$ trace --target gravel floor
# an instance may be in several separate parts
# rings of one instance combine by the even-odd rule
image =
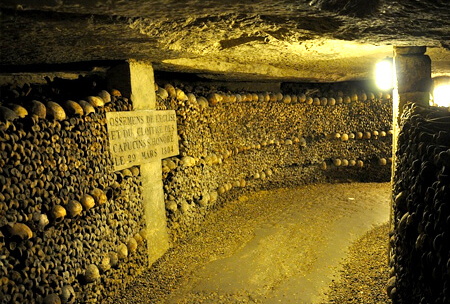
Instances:
[[[117,294],[108,296],[104,303],[249,303],[308,303],[388,303],[383,290],[387,278],[386,255],[387,227],[371,229],[388,221],[390,184],[362,184],[310,185],[296,188],[265,191],[243,197],[211,213],[198,233],[173,247],[147,271],[138,276],[129,286],[124,286]],[[342,262],[347,256],[353,263],[342,266]],[[354,241],[358,241],[349,254],[348,249]],[[328,289],[334,277],[337,281]],[[339,271],[343,269],[341,280]],[[369,231],[363,238],[358,239]]]
[[[346,261],[338,279],[331,285],[328,294],[328,300],[323,304],[340,303],[350,304],[354,303],[371,304],[392,303],[388,297],[385,290],[386,283],[389,278],[389,269],[387,265],[388,230],[389,232],[388,222],[371,230],[353,244],[349,251],[349,255]]]

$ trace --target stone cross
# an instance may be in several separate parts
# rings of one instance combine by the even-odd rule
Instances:
[[[176,125],[176,119],[174,111],[147,111],[156,109],[155,83],[153,69],[151,64],[132,60],[109,69],[107,76],[108,87],[117,89],[125,96],[130,97],[133,105],[134,111],[114,113],[110,112],[108,118],[120,117],[116,121],[132,123],[136,126],[132,130],[140,135],[144,133],[153,134],[159,130],[166,136],[172,136],[172,142],[176,143],[171,152],[167,151],[162,147],[158,146],[158,150],[154,147],[144,152],[138,152],[137,156],[143,155],[148,160],[140,163],[140,172],[141,176],[146,225],[148,232],[149,267],[169,249],[169,242],[163,188],[161,158],[178,154],[178,141],[176,129],[169,130],[170,126]],[[127,130],[120,130],[120,124],[108,123],[108,134],[116,140],[118,136],[127,135]],[[120,155],[114,161],[116,169],[122,169],[133,164],[132,160],[124,160]],[[116,151],[122,151],[128,147],[121,147],[119,138],[118,144],[114,147]],[[146,137],[147,143],[151,145],[151,140],[155,141],[155,137]],[[117,134],[109,132],[117,131]],[[121,117],[128,117],[121,120]],[[159,114],[160,119],[156,118]]]

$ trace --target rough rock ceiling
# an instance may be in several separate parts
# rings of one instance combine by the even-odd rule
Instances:
[[[433,62],[434,75],[450,74],[450,0],[403,0],[399,1],[383,0],[239,0],[158,0],[154,1],[134,0],[113,0],[103,1],[81,0],[26,0],[18,1],[4,0],[0,3],[1,21],[1,49],[0,64],[4,66],[135,58],[149,60],[159,70],[205,73],[209,77],[247,79],[270,79],[312,81],[338,81],[370,78],[376,60],[392,55],[392,45],[426,45]]]

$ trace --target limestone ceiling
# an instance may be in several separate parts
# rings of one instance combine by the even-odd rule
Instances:
[[[380,0],[260,0],[221,1],[217,0],[159,0],[155,1],[133,0],[113,0],[103,1],[81,0],[28,0],[18,1],[4,0],[0,3],[1,17],[1,50],[0,63],[4,69],[12,65],[53,64],[83,61],[136,58],[151,61],[157,69],[168,71],[197,72],[211,78],[298,80],[303,81],[336,81],[371,78],[375,60],[392,55],[392,45],[426,45],[433,62],[434,75],[450,74],[450,0],[404,0],[400,1]]]

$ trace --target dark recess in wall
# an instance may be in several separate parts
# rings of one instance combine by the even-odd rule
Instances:
[[[92,61],[71,62],[59,64],[41,64],[19,65],[0,65],[0,73],[25,73],[48,72],[64,72],[87,71],[95,71],[96,68],[99,68],[103,69],[116,65],[124,61],[116,60],[96,60]]]

